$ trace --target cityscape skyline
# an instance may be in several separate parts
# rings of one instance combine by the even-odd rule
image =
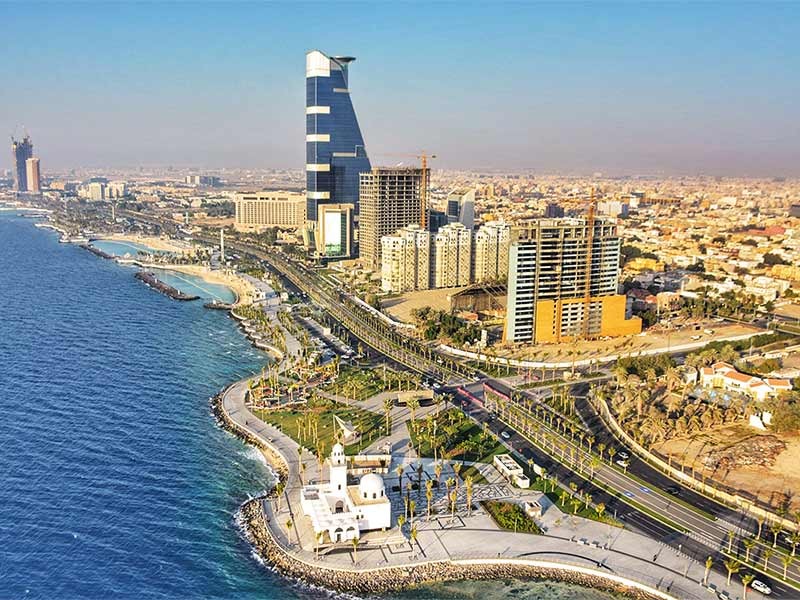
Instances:
[[[46,168],[155,165],[301,169],[304,162],[299,137],[302,126],[301,55],[313,49],[358,55],[358,117],[375,166],[400,162],[394,154],[431,150],[438,156],[432,168],[576,173],[755,176],[799,176],[800,142],[796,104],[798,41],[791,35],[800,13],[795,6],[706,5],[670,11],[670,6],[592,5],[564,20],[565,8],[546,5],[505,5],[499,16],[488,6],[442,4],[427,9],[423,23],[402,7],[377,7],[370,22],[356,10],[317,8],[325,25],[305,24],[289,5],[235,7],[224,12],[212,5],[197,6],[190,14],[162,5],[153,13],[125,4],[119,9],[125,35],[116,40],[103,17],[87,6],[51,7],[36,29],[30,29],[34,10],[22,5],[9,5],[9,85],[0,94],[6,110],[0,119],[10,134],[25,124],[36,138]],[[263,20],[263,38],[212,35]],[[23,34],[39,48],[36,54],[22,60]],[[93,41],[85,46],[69,43],[73,36]],[[1,156],[0,169],[11,169],[9,156]],[[58,88],[60,102],[51,102],[52,90]],[[196,44],[198,34],[210,43]]]

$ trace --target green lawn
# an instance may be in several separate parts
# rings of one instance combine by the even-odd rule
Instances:
[[[467,476],[472,476],[473,482],[481,484],[489,482],[480,472],[474,465],[470,465],[463,468],[459,471],[459,476],[462,480],[466,480]]]
[[[587,508],[582,501],[574,514],[580,517],[608,524],[617,527],[623,527],[622,523],[616,520],[612,516],[605,512],[601,516],[591,504]],[[554,483],[548,482],[546,486],[547,490],[545,494],[551,502],[555,504],[564,513],[572,515],[574,508],[571,502],[571,498],[566,498],[564,504],[561,503],[561,489],[557,487],[553,492]],[[545,491],[545,483],[535,473],[529,472],[526,465],[525,470],[531,481],[530,490]]]
[[[255,410],[254,413],[265,422],[275,425],[283,432],[297,442],[314,451],[319,443],[323,456],[329,456],[334,442],[334,415],[351,422],[361,431],[361,442],[346,446],[346,453],[352,456],[384,435],[385,418],[380,415],[355,407],[325,399],[310,400],[305,410],[281,410],[275,411]],[[302,423],[309,417],[319,416],[316,440],[308,428],[301,432]]]
[[[389,389],[398,390],[398,374],[388,369],[386,371],[386,382],[383,378],[384,372],[383,368],[372,369],[360,368],[341,364],[338,377],[324,385],[322,389],[327,392],[360,400],[364,400]],[[409,385],[403,382],[402,389],[408,389]],[[415,383],[410,387],[416,388],[416,377],[413,377]]]
[[[481,503],[498,526],[506,530],[515,531],[519,533],[525,533],[542,534],[541,530],[536,524],[533,519],[528,516],[520,505],[513,503],[489,500]]]
[[[453,460],[480,462],[492,462],[494,455],[506,453],[507,449],[490,433],[485,433],[479,426],[469,419],[459,409],[451,409],[439,413],[429,424],[428,419],[418,419],[409,423],[412,443],[421,457],[434,458],[433,441],[438,446],[436,457]],[[434,419],[436,434],[435,439],[432,433],[432,427]]]

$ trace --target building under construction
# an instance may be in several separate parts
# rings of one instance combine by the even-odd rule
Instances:
[[[615,224],[603,219],[595,219],[592,212],[589,219],[536,219],[512,228],[510,249],[507,306],[504,340],[508,342],[559,342],[577,339],[635,334],[641,332],[641,320],[637,318],[626,319],[626,297],[617,293],[621,244]]]
[[[426,230],[425,187],[428,168],[406,167],[376,167],[360,175],[359,253],[359,258],[364,266],[373,270],[379,270],[381,266],[381,240],[383,236],[391,235],[409,225],[415,224]]]

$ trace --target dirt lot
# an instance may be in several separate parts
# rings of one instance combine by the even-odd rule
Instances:
[[[528,345],[498,352],[503,356],[509,355],[515,358],[546,360],[550,361],[571,360],[573,350],[578,352],[576,360],[596,358],[611,354],[634,354],[641,350],[661,348],[665,350],[686,344],[694,343],[703,344],[716,340],[763,331],[755,327],[736,324],[724,324],[708,322],[700,324],[700,331],[691,326],[668,332],[653,332],[649,330],[643,335],[632,336],[602,340],[581,341],[574,343]],[[715,331],[712,335],[704,334],[706,329]],[[694,341],[691,337],[700,335],[700,339]]]
[[[392,317],[404,322],[412,323],[411,311],[415,309],[430,306],[431,308],[448,311],[450,307],[449,296],[465,288],[443,288],[441,289],[425,290],[405,293],[401,297],[388,299],[383,301],[382,305],[385,311],[389,313]]]
[[[673,463],[682,462],[690,469],[694,466],[698,478],[708,462],[713,463],[705,468],[706,475],[726,484],[758,495],[760,499],[777,505],[786,494],[791,495],[791,511],[800,510],[800,440],[800,436],[776,435],[766,432],[761,432],[742,424],[721,427],[689,438],[678,438],[670,440],[654,447],[657,452],[673,455]],[[774,447],[774,452],[755,450]]]

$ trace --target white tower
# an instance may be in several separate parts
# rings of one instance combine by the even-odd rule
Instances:
[[[344,448],[339,442],[333,446],[331,456],[329,460],[329,465],[331,490],[335,493],[345,491],[347,486],[347,469]]]
[[[224,229],[220,229],[220,262],[223,263],[225,262],[225,257],[224,234]]]

